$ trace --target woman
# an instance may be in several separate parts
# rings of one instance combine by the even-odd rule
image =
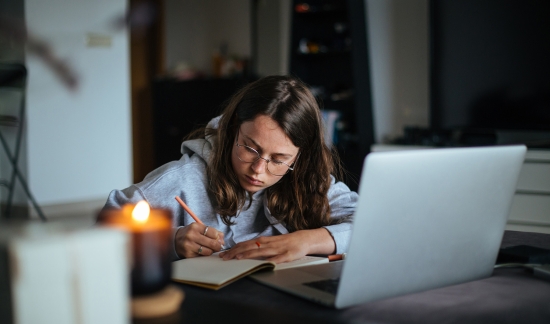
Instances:
[[[323,254],[342,253],[347,250],[351,227],[351,217],[356,205],[357,195],[341,182],[337,182],[332,174],[339,174],[339,165],[324,141],[320,111],[316,101],[306,86],[298,80],[287,76],[269,76],[249,84],[233,96],[222,115],[212,120],[203,131],[197,132],[182,144],[182,159],[164,165],[148,174],[142,182],[120,191],[113,190],[104,208],[119,208],[124,204],[146,200],[152,207],[169,209],[173,213],[174,260],[211,254],[227,248],[219,255],[225,259],[266,258],[277,263],[295,260],[309,254]],[[202,221],[204,225],[195,222],[174,199],[179,196]]]

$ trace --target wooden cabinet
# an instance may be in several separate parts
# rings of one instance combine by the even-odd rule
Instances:
[[[250,81],[243,79],[202,79],[183,81],[172,79],[158,79],[153,84],[153,123],[154,149],[154,168],[174,160],[178,160],[181,156],[180,148],[183,138],[198,127],[204,126],[213,118],[219,115],[224,108],[223,104],[239,89]]]

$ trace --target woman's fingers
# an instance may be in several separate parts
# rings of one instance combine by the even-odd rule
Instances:
[[[270,243],[270,237],[260,237],[260,238],[253,240],[242,242],[234,246],[234,247],[227,251],[220,253],[220,257],[223,257],[224,260],[235,259],[245,259],[264,258],[268,258],[286,254],[284,247],[279,244],[275,243]],[[282,259],[285,259],[285,261],[291,261],[286,259],[288,258],[283,256]]]
[[[200,230],[203,236],[207,237],[214,240],[219,241],[222,246],[224,243],[224,237],[223,233],[220,232],[214,228],[203,224],[199,224],[203,226]]]
[[[198,244],[196,246],[195,252],[197,255],[198,256],[207,256],[212,255],[215,251],[209,247]]]
[[[215,228],[209,227],[203,224],[196,223],[192,223],[178,230],[176,234],[176,251],[180,257],[190,258],[191,257],[196,257],[202,255],[210,255],[221,250],[223,245],[223,233],[219,232]]]
[[[257,242],[255,241],[246,241],[237,244],[230,249],[230,250],[220,253],[220,257],[223,257],[224,260],[230,260],[228,259],[238,258],[238,259],[242,258],[243,253],[244,253],[250,250],[255,246],[258,248],[254,242]]]
[[[251,251],[255,250],[260,248],[254,243],[257,241],[245,241],[247,242],[242,242],[236,245],[228,251],[223,252],[219,255],[225,260],[233,259],[234,258],[238,259],[247,258],[252,258]],[[264,251],[261,252],[265,254],[267,248],[264,244]],[[259,243],[261,247],[261,243],[257,242]]]
[[[220,257],[223,257],[224,260],[235,259],[242,259],[263,258],[278,263],[292,261],[300,258],[308,254],[308,244],[304,242],[304,231],[298,231],[293,233],[274,236],[264,237],[238,243],[234,247],[227,251],[220,253]]]
[[[189,225],[195,227],[193,235],[191,235],[191,240],[197,244],[197,248],[195,252],[200,255],[209,255],[213,253],[221,250],[223,245],[223,233],[219,232],[215,228],[211,227],[201,224],[194,223]],[[200,247],[203,247],[201,252]]]

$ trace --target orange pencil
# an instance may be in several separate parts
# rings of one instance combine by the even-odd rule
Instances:
[[[345,259],[345,254],[335,254],[333,255],[328,255],[329,262],[330,261],[336,261]]]
[[[196,222],[200,224],[204,224],[194,213],[177,195],[175,198],[178,202],[190,215]]]
[[[175,198],[178,202],[189,214],[196,222],[204,225],[204,224],[194,213],[177,195]],[[225,247],[222,243],[221,246],[222,250],[225,250]],[[219,231],[215,239],[217,240],[219,235]]]

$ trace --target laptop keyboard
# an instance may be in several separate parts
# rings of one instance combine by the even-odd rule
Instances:
[[[339,281],[338,277],[337,279],[329,279],[311,282],[305,283],[303,284],[309,287],[317,289],[331,294],[336,295],[338,287]]]

